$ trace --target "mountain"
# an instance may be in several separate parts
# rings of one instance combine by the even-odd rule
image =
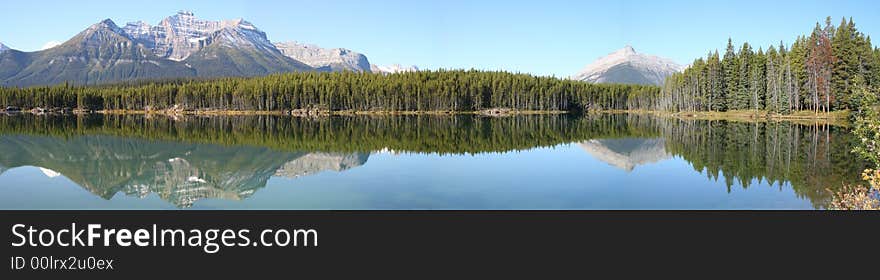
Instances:
[[[280,72],[305,71],[313,70],[310,66],[286,56],[269,41],[266,34],[251,23],[242,19],[214,21],[198,19],[192,12],[182,11],[163,20],[155,27],[143,22],[128,23],[124,29],[137,43],[148,48],[156,55],[174,61],[181,61],[195,69],[199,77],[244,76],[257,76]]]
[[[665,141],[661,139],[629,138],[621,139],[599,139],[589,140],[578,144],[583,150],[590,154],[595,158],[608,164],[626,171],[632,171],[637,166],[661,161],[672,157],[665,149]]]
[[[94,84],[134,80],[197,77],[256,76],[280,72],[311,71],[315,69],[301,62],[286,56],[269,41],[265,33],[243,19],[212,21],[197,19],[192,12],[180,12],[163,20],[155,27],[143,22],[130,23],[121,28],[109,19],[93,25],[59,46],[36,52],[3,51],[0,55],[0,86],[13,86],[49,85],[70,82],[77,84]]]
[[[10,49],[5,45],[2,43],[0,43],[0,54],[1,54],[6,51]]]
[[[59,46],[46,50],[28,53],[16,51],[7,51],[0,55],[0,85],[9,86],[48,85],[71,81],[81,84],[93,84],[136,79],[152,79],[195,76],[196,72],[183,64],[158,57],[141,45],[134,43],[128,35],[112,21],[108,19],[91,26]]]
[[[372,72],[377,73],[382,73],[389,74],[405,72],[415,72],[420,71],[418,67],[414,65],[408,66],[403,66],[399,64],[395,64],[391,65],[383,66],[375,65],[371,65]]]
[[[366,56],[362,54],[343,48],[336,48],[330,49],[326,48],[322,48],[316,45],[301,43],[293,41],[289,42],[282,42],[273,44],[285,55],[320,70],[337,71],[371,72],[371,65]]]
[[[595,61],[571,78],[571,79],[593,83],[616,83],[631,84],[654,85],[662,85],[667,77],[672,74],[677,72],[682,71],[683,67],[668,59],[655,56],[637,53],[631,46],[627,46]]]
[[[180,11],[175,15],[165,18],[157,26],[152,26],[142,21],[128,23],[123,29],[137,42],[148,48],[158,56],[176,61],[181,61],[210,44],[216,32],[225,28],[238,28],[242,21],[209,21],[196,18],[192,12]],[[259,38],[252,38],[258,41]]]

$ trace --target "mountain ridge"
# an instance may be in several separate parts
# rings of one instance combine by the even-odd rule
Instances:
[[[685,68],[671,60],[657,56],[638,53],[632,46],[628,45],[625,47],[600,58],[585,67],[579,72],[571,77],[571,79],[593,83],[616,83],[631,84],[654,85],[662,85],[666,77],[681,71]]]
[[[323,48],[313,44],[302,43],[295,41],[288,41],[284,42],[275,42],[274,45],[285,55],[320,70],[333,71],[342,71],[371,72],[371,65],[367,57],[360,53],[344,48]]]
[[[249,22],[242,19],[215,21],[197,19],[192,12],[182,11],[165,19],[155,27],[141,21],[128,24],[121,28],[110,19],[106,19],[92,25],[58,46],[44,50],[32,52],[6,51],[0,52],[0,86],[21,86],[52,85],[67,82],[87,85],[138,80],[203,77],[250,76],[260,76],[279,72],[316,71],[312,67],[286,56],[269,41],[265,33]]]

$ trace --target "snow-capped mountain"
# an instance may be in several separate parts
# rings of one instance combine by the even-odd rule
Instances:
[[[397,65],[383,66],[371,65],[365,55],[343,48],[327,49],[305,43],[293,42],[272,44],[265,33],[244,19],[222,20],[208,20],[197,18],[193,12],[181,11],[153,25],[140,21],[129,23],[121,27],[109,19],[94,24],[65,42],[51,48],[33,52],[12,51],[0,43],[0,86],[24,86],[51,85],[67,82],[91,85],[124,81],[178,78],[248,76],[260,76],[275,73],[301,71],[353,71],[387,73],[418,71],[418,67]]]
[[[10,55],[0,56],[0,85],[13,86],[52,85],[69,81],[84,84],[92,84],[134,79],[157,79],[195,76],[195,71],[180,63],[158,57],[142,46],[133,42],[129,36],[111,20],[106,19],[89,27],[61,45],[50,49],[34,52],[16,52],[10,51]]]
[[[385,66],[375,65],[371,65],[372,72],[377,73],[382,73],[389,74],[405,72],[415,72],[420,71],[418,67],[414,65],[408,66],[403,66],[399,64],[394,64]]]
[[[215,21],[198,19],[191,11],[181,11],[174,15],[166,18],[157,25],[152,26],[142,21],[127,24],[123,29],[136,42],[145,46],[158,56],[176,61],[181,61],[211,44],[216,40],[220,41],[231,46],[242,47],[252,47],[274,49],[273,45],[268,40],[265,33],[256,28],[253,24],[242,19]]]
[[[6,51],[10,49],[5,45],[2,43],[0,43],[0,54],[1,54]]]
[[[293,41],[289,42],[278,42],[274,44],[284,55],[302,62],[310,66],[321,70],[334,71],[344,71],[371,72],[371,65],[366,56],[348,49],[340,48],[322,48],[316,45]]]
[[[595,61],[573,76],[572,79],[594,83],[621,83],[628,84],[661,85],[669,75],[682,71],[683,67],[670,60],[656,56],[638,53],[631,46],[627,46],[622,49],[616,51]]]
[[[50,85],[65,82],[81,84],[96,84],[135,80],[198,77],[257,76],[280,72],[311,71],[315,69],[301,62],[286,56],[269,41],[265,33],[243,19],[212,21],[197,19],[192,12],[180,12],[163,20],[155,27],[143,22],[130,23],[120,28],[112,20],[107,19],[91,26],[57,47],[35,52],[16,52],[12,55],[0,55],[0,86],[10,86]]]

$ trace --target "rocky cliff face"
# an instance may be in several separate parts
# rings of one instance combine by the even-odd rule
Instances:
[[[192,12],[181,12],[165,19],[155,26],[142,22],[131,23],[119,28],[113,21],[108,19],[93,25],[59,46],[36,52],[5,51],[0,57],[0,86],[15,86],[50,85],[66,82],[77,84],[96,84],[135,80],[196,77],[255,76],[282,72],[311,71],[316,69],[286,56],[268,40],[266,34],[249,22],[241,19],[217,21],[199,20]]]
[[[616,51],[595,61],[573,76],[572,79],[594,83],[616,83],[631,84],[654,85],[662,85],[667,77],[677,72],[681,71],[683,67],[668,59],[655,56],[638,53],[631,46],[627,46],[622,49]]]
[[[265,33],[256,28],[253,24],[242,19],[215,21],[204,20],[197,18],[192,12],[182,11],[175,15],[166,18],[157,25],[152,26],[142,21],[127,24],[123,29],[133,40],[149,49],[158,56],[176,61],[181,61],[219,40],[228,45],[238,47],[260,47],[268,49],[275,49],[268,40]]]
[[[190,77],[196,74],[194,70],[182,64],[156,56],[148,49],[132,41],[128,35],[112,21],[107,19],[89,27],[66,42],[56,47],[42,51],[27,53],[15,51],[9,51],[0,56],[0,84],[8,86],[52,85],[70,81],[82,84],[94,84],[115,81],[135,79],[154,79],[176,77]]]
[[[362,54],[343,48],[322,48],[316,45],[296,42],[285,42],[275,43],[275,45],[283,54],[320,70],[333,71],[342,71],[371,72],[371,65],[366,56]]]

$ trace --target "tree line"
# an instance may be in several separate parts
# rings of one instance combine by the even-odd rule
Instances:
[[[174,142],[234,146],[250,146],[270,148],[277,151],[296,152],[372,152],[385,149],[403,152],[449,154],[471,154],[493,152],[507,152],[547,147],[596,138],[659,137],[659,130],[651,130],[651,124],[661,120],[645,116],[636,121],[630,120],[623,114],[575,116],[563,114],[537,115],[521,115],[499,118],[464,115],[411,115],[387,117],[352,116],[332,116],[324,118],[294,118],[270,115],[246,116],[174,116],[126,114],[44,115],[22,114],[10,117],[0,117],[0,135],[22,135],[51,136],[65,139],[91,135],[102,135]]]
[[[201,109],[269,111],[307,109],[337,111],[344,110],[367,111],[476,111],[493,108],[508,108],[526,110],[548,110],[569,111],[607,109],[634,109],[649,105],[659,94],[659,88],[651,86],[611,84],[593,84],[571,80],[497,71],[455,70],[441,70],[399,73],[390,75],[350,72],[337,72],[331,73],[303,72],[276,74],[263,77],[243,78],[226,78],[211,80],[181,80],[145,82],[95,86],[77,86],[66,83],[61,85],[24,88],[0,88],[0,105],[24,108],[86,108],[94,110],[156,110],[173,109],[190,110]]]
[[[725,53],[721,56],[717,51],[711,52],[704,58],[698,58],[684,72],[668,77],[655,107],[662,110],[675,111],[708,111],[759,110],[783,114],[799,111],[827,112],[837,110],[851,110],[859,108],[865,100],[864,96],[859,94],[858,88],[880,88],[880,49],[873,47],[870,37],[858,31],[852,20],[843,19],[836,28],[828,17],[823,27],[818,22],[809,36],[799,36],[791,46],[781,43],[777,46],[770,46],[765,50],[759,47],[756,51],[747,41],[737,51],[729,38]]]

